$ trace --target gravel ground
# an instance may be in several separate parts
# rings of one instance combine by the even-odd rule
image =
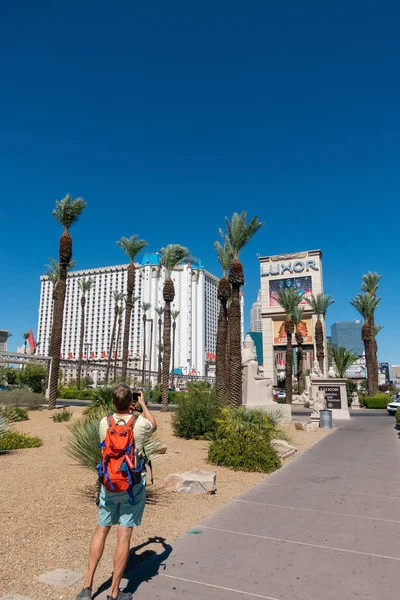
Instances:
[[[46,571],[61,568],[85,572],[88,549],[97,519],[97,509],[93,496],[96,485],[96,475],[75,464],[64,452],[65,441],[69,433],[67,423],[53,423],[48,411],[31,412],[29,421],[16,424],[16,429],[40,437],[43,441],[43,447],[16,451],[7,455],[0,455],[0,464],[2,491],[0,499],[1,526],[0,533],[0,595],[13,592],[39,599],[73,599],[81,586],[77,584],[68,588],[56,588],[37,582],[36,577]],[[207,516],[263,479],[264,474],[236,472],[207,463],[208,442],[179,439],[173,436],[170,423],[171,415],[157,413],[158,435],[167,447],[167,454],[158,456],[153,465],[155,484],[148,487],[148,502],[141,527],[133,532],[132,547],[142,544],[159,535],[171,543]],[[217,493],[212,496],[194,496],[166,493],[162,486],[166,474],[198,468],[212,470],[217,473]],[[326,430],[309,433],[297,431],[290,425],[289,434],[293,443],[301,453],[331,432]],[[112,530],[94,582],[99,586],[108,579],[112,570],[112,556],[116,530]],[[160,551],[159,543],[150,543],[132,553],[132,564],[149,556],[149,551]],[[72,407],[74,417],[82,414],[83,407]]]

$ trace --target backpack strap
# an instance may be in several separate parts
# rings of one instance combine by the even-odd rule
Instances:
[[[107,420],[108,428],[111,428],[115,426],[115,421],[114,421],[112,413],[109,413],[107,416]]]

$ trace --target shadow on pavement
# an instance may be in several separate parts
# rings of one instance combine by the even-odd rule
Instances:
[[[123,578],[128,580],[128,583],[123,591],[134,593],[142,583],[148,581],[157,575],[162,564],[172,552],[172,546],[166,543],[165,539],[161,537],[150,538],[145,542],[131,549],[127,564]],[[93,596],[93,600],[99,596],[103,592],[109,589],[112,581],[112,576],[102,584]],[[157,553],[153,550],[146,550],[137,555],[137,552],[150,544],[160,543],[163,548],[163,552]]]

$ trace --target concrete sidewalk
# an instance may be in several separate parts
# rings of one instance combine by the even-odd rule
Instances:
[[[399,596],[400,548],[400,441],[394,420],[383,413],[368,414],[362,411],[350,421],[340,425],[338,430],[305,453],[197,526],[200,533],[187,534],[170,548],[166,546],[162,555],[152,557],[141,566],[127,574],[129,591],[134,591],[136,600],[207,600],[244,600],[254,598],[273,600],[397,600]]]

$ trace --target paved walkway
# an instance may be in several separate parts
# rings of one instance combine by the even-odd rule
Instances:
[[[196,528],[203,533],[185,535],[171,549],[168,545],[160,556],[153,556],[140,567],[128,573],[128,589],[135,592],[136,600],[249,600],[255,598],[277,600],[399,600],[400,548],[400,438],[394,427],[394,420],[383,413],[374,414],[362,412],[327,438],[206,520]]]

